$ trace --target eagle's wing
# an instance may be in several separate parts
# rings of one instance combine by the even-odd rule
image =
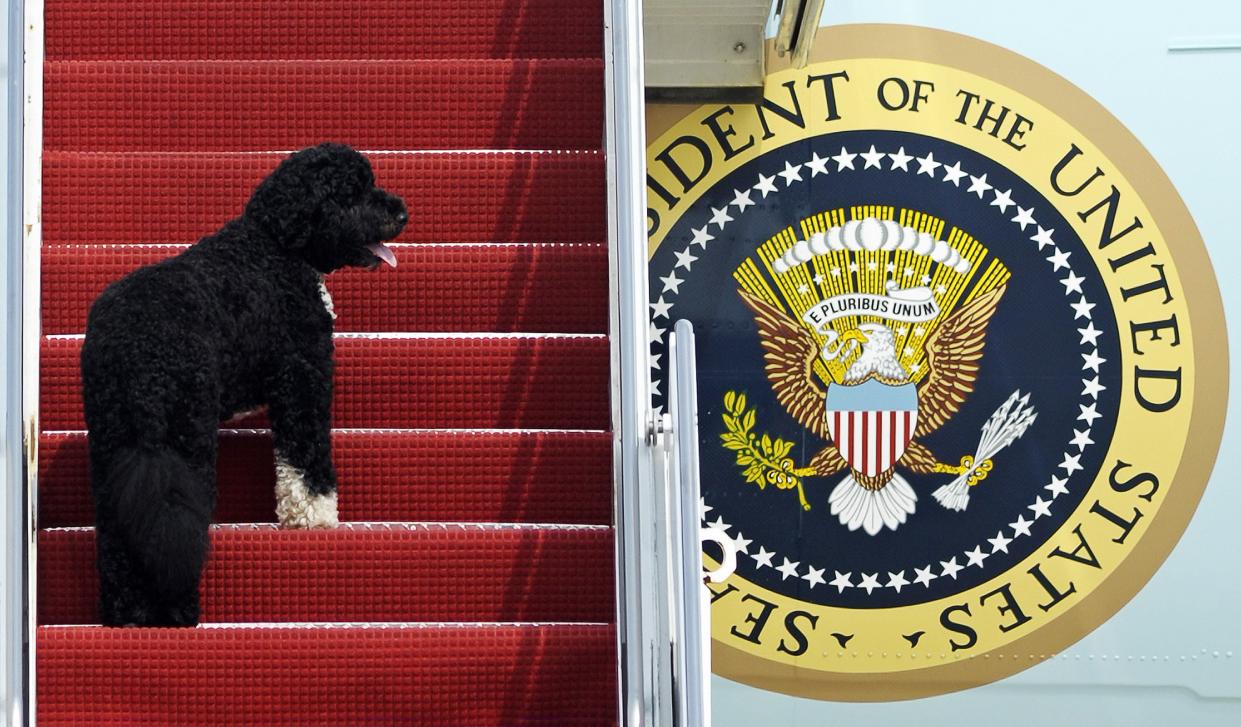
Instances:
[[[918,389],[919,408],[917,426],[912,437],[920,438],[934,431],[955,414],[973,388],[985,344],[986,328],[1006,288],[1003,285],[975,298],[942,323],[926,342],[926,350],[930,372]]]
[[[818,344],[812,336],[781,310],[740,288],[741,299],[752,309],[759,332],[766,363],[766,373],[778,400],[799,423],[825,440],[831,440],[825,417],[825,392],[814,380],[813,365],[818,356]]]

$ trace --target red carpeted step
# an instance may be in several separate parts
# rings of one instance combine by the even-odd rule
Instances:
[[[338,431],[333,433],[333,452],[341,488],[339,504],[342,521],[550,522],[605,525],[611,523],[612,437],[608,432],[566,431],[487,431],[467,432],[410,430],[402,431]],[[274,522],[274,481],[272,444],[269,432],[227,430],[221,433],[218,471],[219,498],[214,520],[225,523]],[[39,452],[39,523],[42,528],[93,525],[85,432],[42,434]]]
[[[339,428],[536,428],[609,429],[609,343],[605,336],[491,336],[398,338],[346,337],[337,339],[333,425]],[[40,370],[40,409],[42,430],[74,430],[86,428],[82,417],[79,358],[81,337],[43,339]]]
[[[548,60],[398,61],[48,61],[44,70],[44,149],[116,151],[204,151],[291,150],[328,139],[343,142],[361,149],[598,149],[603,141],[603,63],[596,59],[556,59]]]
[[[606,238],[605,158],[596,151],[369,154],[378,184],[405,198],[412,219],[398,240],[404,242],[597,242]],[[284,157],[280,154],[245,154],[95,153],[48,151],[43,156],[43,238],[45,243],[190,243],[218,229],[226,221],[239,215],[255,185]]]
[[[211,552],[202,582],[203,622],[573,621],[611,622],[614,610],[612,532],[608,527],[582,526],[394,525],[349,525],[331,530],[281,530],[271,526],[216,526],[212,528]],[[38,546],[38,624],[98,624],[94,532],[90,529],[40,531]]]
[[[157,60],[230,59],[385,59],[542,57],[597,57],[602,55],[602,3],[555,0],[418,0],[417,4],[395,0],[211,0],[135,0],[102,3],[97,0],[45,0],[46,57],[53,60],[126,58]]]
[[[535,332],[606,333],[608,317],[608,266],[606,245],[500,244],[492,245],[394,245],[399,264],[395,270],[384,267],[374,271],[346,269],[326,277],[334,301],[336,332]],[[185,246],[83,245],[48,245],[42,251],[43,333],[68,334],[84,332],[87,309],[106,285],[138,267],[178,253]]]
[[[215,629],[107,629],[95,627],[40,627],[37,638],[38,717],[40,725],[81,724],[274,724],[539,725],[611,725],[617,722],[615,636],[612,626],[587,624],[429,626],[350,628],[328,627]]]

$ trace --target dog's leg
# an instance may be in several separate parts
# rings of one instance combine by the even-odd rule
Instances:
[[[323,371],[301,358],[288,361],[278,377],[269,409],[275,442],[277,516],[281,526],[288,528],[331,528],[338,524],[336,475],[331,456],[331,434],[330,411],[332,392],[331,370]]]
[[[327,491],[316,492],[310,485],[313,480],[307,477],[307,472],[293,464],[277,449],[276,458],[276,510],[279,524],[287,528],[330,528],[338,525],[337,493],[334,487]]]

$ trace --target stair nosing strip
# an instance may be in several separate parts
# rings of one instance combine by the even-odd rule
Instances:
[[[432,521],[428,522],[417,522],[351,521],[342,523],[336,528],[321,530],[327,532],[344,530],[354,532],[395,531],[405,532],[454,530],[492,532],[544,530],[553,531],[581,531],[598,532],[614,530],[612,525],[553,523],[507,523]],[[215,532],[284,531],[277,523],[212,523],[209,530]],[[40,528],[38,532],[94,532],[94,526],[64,526],[49,528]]]
[[[605,153],[602,148],[463,148],[437,149],[374,149],[358,148],[359,152],[365,155],[406,156],[429,155],[487,155],[510,154],[533,155],[578,155],[601,156]],[[44,149],[44,156],[63,156],[68,155],[88,157],[198,156],[207,157],[231,157],[288,155],[294,153],[297,149],[281,150],[194,150],[174,151],[158,150],[124,151],[65,149]]]
[[[330,429],[333,434],[357,435],[376,434],[459,434],[474,435],[497,434],[521,434],[525,435],[538,434],[612,434],[610,429],[538,428],[461,428],[439,427],[422,428],[376,427],[342,427]],[[238,435],[271,434],[271,428],[221,428],[218,432],[231,436]],[[41,430],[40,435],[63,436],[87,436],[88,429],[69,429],[67,430]]]
[[[598,56],[518,56],[470,58],[269,58],[244,59],[228,58],[152,59],[130,58],[43,58],[43,64],[80,65],[123,64],[132,66],[157,64],[162,65],[234,66],[245,67],[261,65],[330,64],[367,65],[372,66],[430,64],[459,67],[463,64],[501,64],[537,62],[542,63],[575,63],[588,62],[603,65],[605,59],[602,54]]]
[[[604,340],[608,339],[608,334],[580,333],[497,332],[496,332],[333,332],[333,339],[362,340],[452,340],[503,339],[546,339],[567,340],[571,339]],[[84,340],[85,333],[72,334],[45,334],[42,338],[49,341],[62,340]]]
[[[421,630],[467,628],[533,628],[556,627],[611,627],[612,622],[586,621],[531,621],[527,622],[473,621],[412,622],[220,622],[200,623],[193,629],[204,630],[254,630],[274,628],[312,630],[353,630],[386,629]],[[60,629],[86,629],[101,628],[102,624],[39,624],[39,628]]]
[[[591,248],[607,248],[607,241],[458,241],[456,242],[384,242],[388,247],[400,249],[435,248],[476,248],[485,249],[506,247]],[[67,242],[45,242],[40,249],[71,249],[93,250],[115,248],[161,249],[166,248],[187,249],[197,243],[179,242],[119,242],[97,243]]]

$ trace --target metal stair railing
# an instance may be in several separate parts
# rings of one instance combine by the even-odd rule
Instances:
[[[641,0],[605,0],[605,151],[607,156],[612,406],[614,440],[619,723],[627,727],[710,727],[708,599],[703,579],[698,487],[697,418],[693,334],[689,322],[680,321],[671,337],[677,347],[668,414],[656,415],[651,406],[649,366],[644,86]],[[704,533],[722,547],[721,568],[710,576],[721,581],[736,563],[731,540],[718,531]]]
[[[610,319],[612,414],[614,450],[616,614],[618,646],[619,724],[629,727],[648,727],[671,724],[671,664],[663,618],[665,581],[659,576],[664,547],[655,488],[654,423],[651,416],[647,328],[647,267],[645,237],[645,141],[642,12],[642,0],[604,0],[605,137],[610,281]]]
[[[675,324],[668,348],[670,374],[668,392],[670,431],[665,434],[662,448],[668,476],[664,480],[670,527],[670,613],[673,662],[673,701],[678,725],[710,727],[711,721],[710,698],[710,592],[704,584],[703,540],[714,542],[721,550],[720,566],[704,576],[713,582],[721,582],[736,569],[735,543],[721,529],[701,525],[696,361],[694,332],[690,321],[680,320]]]
[[[34,723],[34,587],[34,485],[37,439],[38,290],[39,204],[39,166],[41,142],[42,66],[42,0],[9,0],[6,15],[8,40],[5,116],[8,125],[7,146],[5,220],[0,261],[0,319],[4,340],[0,356],[0,539],[0,699],[0,724],[14,726]]]

